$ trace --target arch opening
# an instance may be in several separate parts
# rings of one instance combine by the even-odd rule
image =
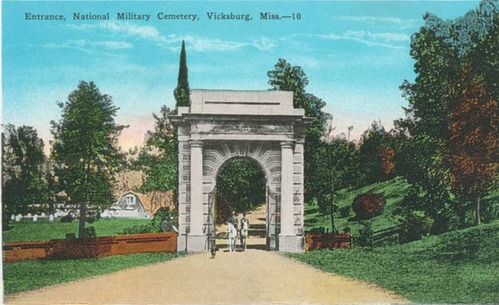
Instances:
[[[221,164],[215,176],[216,182],[216,191],[214,209],[214,216],[218,231],[216,242],[218,248],[227,251],[228,247],[227,225],[231,219],[231,213],[234,212],[238,222],[237,226],[238,232],[237,245],[236,247],[237,251],[241,251],[241,221],[244,212],[249,223],[249,227],[248,236],[246,240],[247,249],[267,249],[267,214],[268,212],[266,191],[267,185],[267,175],[262,165],[256,160],[250,157],[237,156],[237,157],[230,158]]]

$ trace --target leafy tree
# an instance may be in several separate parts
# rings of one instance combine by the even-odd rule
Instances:
[[[321,145],[321,139],[324,134],[324,130],[327,122],[332,119],[331,115],[322,111],[326,104],[323,100],[311,94],[306,92],[305,88],[308,84],[308,78],[302,68],[298,66],[293,66],[284,59],[279,59],[273,69],[267,73],[272,90],[293,91],[293,105],[297,108],[303,108],[305,111],[305,115],[312,117],[315,119],[311,126],[307,130],[305,142],[305,158],[304,162],[305,172],[305,180],[306,200],[308,201],[319,194],[320,190],[318,186],[319,182],[316,178],[315,174],[318,167],[318,157],[313,152],[317,150]]]
[[[145,179],[140,189],[142,192],[157,191],[165,192],[169,190],[175,190],[177,187],[177,167],[176,144],[176,136],[175,129],[170,119],[172,112],[167,106],[162,106],[159,115],[153,114],[155,122],[155,127],[154,131],[147,131],[145,145],[140,152],[138,161],[145,175]]]
[[[185,45],[184,41],[182,41],[182,45],[181,49],[179,67],[178,82],[177,86],[174,91],[174,95],[176,102],[177,107],[182,106],[190,106],[190,90],[188,80],[188,72]]]
[[[79,205],[79,238],[84,238],[87,206],[100,207],[109,205],[113,202],[112,185],[115,174],[120,165],[122,157],[117,147],[118,137],[125,126],[117,125],[115,119],[118,108],[114,106],[112,98],[106,94],[102,94],[94,83],[81,81],[76,89],[69,94],[68,99],[65,103],[59,103],[62,113],[60,121],[52,121],[52,133],[54,138],[52,156],[55,162],[55,167],[54,171],[58,181],[60,189],[65,191],[70,203]]]
[[[474,198],[476,202],[476,211],[477,223],[480,224],[480,199],[489,192],[498,176],[499,170],[499,145],[497,140],[499,136],[499,110],[498,103],[486,89],[482,78],[472,71],[470,65],[463,68],[461,78],[457,86],[456,108],[453,112],[450,139],[448,143],[448,165],[450,169],[453,190],[465,198]]]
[[[497,1],[487,0],[481,2],[479,8],[468,12],[464,17],[446,21],[430,14],[424,15],[425,25],[411,39],[411,55],[415,61],[414,70],[416,74],[415,82],[411,83],[406,81],[401,87],[409,103],[406,119],[402,123],[411,136],[398,147],[405,161],[396,157],[396,169],[406,177],[413,189],[404,200],[402,205],[415,211],[422,211],[434,219],[433,231],[442,231],[452,224],[453,213],[458,214],[460,227],[466,223],[467,206],[458,203],[464,192],[457,192],[454,170],[446,160],[456,143],[452,144],[453,138],[462,140],[473,135],[464,130],[458,132],[455,125],[456,119],[456,89],[460,85],[461,71],[471,60],[477,68],[472,71],[484,71],[482,75],[470,76],[470,79],[483,76],[483,85],[493,98],[497,89],[497,30],[498,8]],[[466,112],[459,111],[464,118]],[[469,122],[473,125],[478,122]]]
[[[359,157],[363,173],[365,174],[365,183],[369,184],[390,179],[394,176],[395,169],[394,160],[395,152],[392,146],[392,140],[391,136],[380,123],[375,121],[372,124],[370,128],[364,132],[361,138],[359,149]]]
[[[358,164],[358,153],[355,147],[355,144],[344,139],[338,139],[336,138],[329,142],[323,142],[317,151],[313,152],[316,159],[317,168],[314,173],[316,177],[317,186],[317,199],[320,212],[324,214],[329,211],[333,219],[333,205],[334,197],[339,190],[345,188],[353,187],[357,186],[361,178]]]
[[[37,132],[33,127],[27,126],[16,127],[8,123],[2,133],[2,224],[4,229],[7,229],[11,216],[17,213],[25,214],[29,211],[29,207],[34,204],[47,204],[50,200],[50,194],[44,172],[43,167],[46,158],[43,150],[44,146],[43,140],[39,138]]]

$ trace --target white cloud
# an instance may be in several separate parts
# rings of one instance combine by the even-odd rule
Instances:
[[[77,40],[68,40],[63,42],[59,44],[52,43],[41,45],[41,47],[48,48],[66,48],[75,49],[83,51],[91,51],[103,49],[111,50],[124,49],[128,49],[133,48],[133,45],[127,42],[121,41],[90,41],[83,39]]]
[[[339,34],[332,33],[325,35],[324,34],[315,36],[325,39],[332,40],[349,40],[358,42],[366,45],[371,46],[383,47],[393,49],[406,49],[406,47],[401,45],[396,45],[392,43],[396,42],[406,42],[410,40],[409,36],[403,34],[393,33],[372,33],[368,31],[346,31],[345,33]]]
[[[133,37],[139,37],[143,39],[157,41],[164,41],[165,39],[159,32],[156,27],[152,26],[138,26],[138,25],[126,22],[112,22],[108,21],[95,24],[68,25],[67,26],[68,29],[85,30],[93,29],[102,30],[106,30],[110,32],[118,33]]]
[[[176,41],[185,40],[189,46],[189,50],[192,51],[204,52],[209,51],[235,51],[239,50],[248,45],[248,43],[231,41],[226,41],[219,39],[213,39],[205,38],[190,36],[186,36],[183,38]],[[177,48],[173,48],[171,49],[177,50]]]
[[[91,43],[90,44],[96,47],[103,47],[109,49],[126,49],[133,48],[133,45],[127,42],[117,41],[100,41]]]
[[[336,19],[347,21],[360,22],[374,23],[378,24],[382,23],[402,27],[413,27],[418,25],[419,21],[414,19],[405,19],[389,17],[362,16],[337,16]]]
[[[252,46],[260,50],[269,50],[275,47],[275,42],[274,42],[270,39],[266,37],[261,37],[261,38],[252,42]]]
[[[368,36],[374,39],[381,39],[386,41],[401,42],[409,42],[410,40],[410,36],[405,34],[393,33],[373,33],[367,32]]]
[[[140,26],[125,22],[114,22],[109,21],[96,24],[68,25],[67,27],[71,29],[82,30],[96,29],[103,30],[114,33],[122,34],[129,37],[133,37],[156,43],[172,51],[178,51],[178,45],[184,39],[189,46],[189,51],[199,52],[216,51],[226,52],[237,51],[246,47],[252,47],[261,50],[268,50],[273,48],[275,44],[271,39],[264,37],[250,41],[229,41],[216,38],[215,39],[188,35],[183,36],[172,34],[166,36],[161,34],[157,28],[153,26]]]

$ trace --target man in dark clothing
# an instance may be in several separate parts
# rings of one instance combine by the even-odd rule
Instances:
[[[178,235],[178,230],[174,224],[173,220],[171,216],[167,216],[161,225],[163,231],[166,232],[176,232]]]

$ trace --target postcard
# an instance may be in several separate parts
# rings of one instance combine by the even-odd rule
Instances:
[[[2,196],[3,290],[5,304],[316,304],[495,303],[499,301],[497,240],[499,230],[498,100],[497,79],[499,6],[496,0],[468,1],[22,1],[2,0]]]

